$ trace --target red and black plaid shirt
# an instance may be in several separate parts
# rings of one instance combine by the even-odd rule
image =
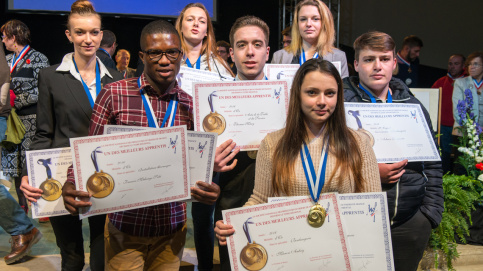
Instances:
[[[138,126],[148,127],[148,121],[143,104],[141,95],[137,83],[137,78],[129,78],[105,86],[97,98],[93,111],[89,131],[89,135],[103,135],[104,125],[108,124]],[[182,202],[171,203],[113,213],[108,214],[111,223],[118,229],[123,232],[130,235],[147,237],[168,235],[180,230],[186,221],[186,204]],[[155,90],[151,87],[144,74],[141,77],[141,86],[147,93],[160,127],[170,101],[177,96],[178,104],[174,126],[187,125],[188,130],[193,130],[193,104],[191,96],[186,93],[177,86],[162,95],[158,95]],[[73,172],[68,177],[68,181],[75,182]]]

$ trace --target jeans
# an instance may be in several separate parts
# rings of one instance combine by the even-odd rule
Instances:
[[[30,220],[27,216],[24,211],[7,190],[3,185],[0,185],[0,226],[10,235],[20,235],[25,234],[31,231],[34,227]]]
[[[7,127],[7,117],[0,117],[0,141],[4,141],[2,140],[5,139],[5,135]]]
[[[57,245],[60,249],[62,261],[61,266],[63,271],[81,271],[84,266],[84,255],[82,229],[82,220],[79,220],[79,216],[66,215],[49,218],[56,238]],[[90,267],[92,271],[104,270],[104,226],[106,219],[106,215],[97,215],[97,216],[88,217],[90,233]]]

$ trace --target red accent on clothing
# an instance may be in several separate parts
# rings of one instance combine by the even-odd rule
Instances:
[[[447,75],[440,78],[433,84],[432,88],[442,88],[441,114],[441,125],[446,126],[454,126],[453,109],[452,99],[454,80]]]
[[[13,90],[11,88],[10,90],[10,104],[13,109],[14,107],[14,103],[16,96]]]

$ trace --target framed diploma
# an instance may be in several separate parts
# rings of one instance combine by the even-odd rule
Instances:
[[[211,83],[195,83],[193,95],[194,105],[195,131],[214,132],[218,134],[218,145],[229,139],[233,139],[242,150],[257,150],[262,139],[269,133],[283,128],[285,124],[288,107],[289,97],[288,82],[283,80],[277,81],[269,81],[263,80],[259,81],[246,81]]]
[[[346,114],[346,120],[349,127],[362,133],[369,138],[372,145],[378,162],[381,163],[389,163],[398,162],[405,159],[412,161],[439,161],[440,157],[430,130],[423,113],[419,104],[414,104],[392,103],[388,104],[376,103],[344,103]]]
[[[440,123],[441,119],[441,97],[442,93],[440,88],[411,88],[410,90],[415,96],[423,105],[427,110],[430,116],[432,124],[433,131],[439,132]]]
[[[157,129],[128,133],[75,138],[70,140],[73,156],[77,190],[88,191],[91,195],[92,206],[80,215],[80,219],[94,215],[139,208],[171,202],[185,200],[190,198],[190,172],[186,125],[167,128]]]
[[[65,148],[48,149],[44,150],[28,151],[26,153],[27,168],[30,185],[43,191],[42,197],[38,199],[36,203],[32,203],[32,218],[50,217],[64,215],[70,213],[65,209],[62,197],[62,188],[67,178],[67,171],[72,162],[71,148]]]
[[[184,66],[182,66],[177,76],[177,81],[180,88],[187,93],[192,96],[193,83],[199,82],[222,81],[234,81],[234,78],[225,76],[218,73],[203,70],[199,70],[191,68]]]
[[[350,249],[347,245],[345,233],[339,211],[337,194],[323,194],[318,203],[325,209],[326,215],[324,224],[318,228],[310,226],[307,220],[309,210],[313,205],[312,200],[307,197],[302,199],[297,199],[227,210],[223,211],[224,223],[232,225],[236,232],[227,239],[227,243],[232,270],[353,270],[350,258]]]

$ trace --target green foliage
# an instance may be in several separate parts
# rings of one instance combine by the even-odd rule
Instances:
[[[435,252],[435,267],[438,268],[439,262],[438,256],[441,252],[449,270],[454,270],[452,263],[458,256],[456,241],[456,235],[464,243],[466,243],[465,235],[469,234],[468,225],[467,221],[471,222],[471,211],[475,209],[475,204],[480,198],[480,192],[483,188],[482,182],[468,176],[450,175],[448,174],[443,177],[444,201],[444,210],[441,223],[437,228],[433,230],[430,238],[429,245]]]

